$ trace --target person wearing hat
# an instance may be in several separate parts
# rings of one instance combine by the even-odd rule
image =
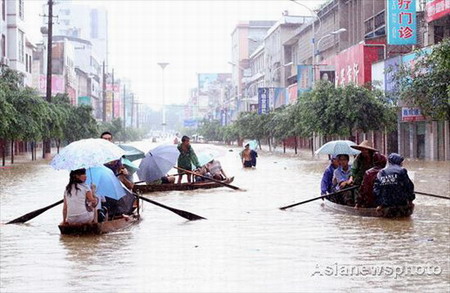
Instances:
[[[331,155],[330,158],[330,165],[325,169],[321,182],[321,195],[325,195],[328,193],[332,193],[333,191],[333,184],[332,182],[334,171],[339,166],[339,162],[337,156],[335,155]]]
[[[382,170],[386,165],[387,161],[386,157],[378,152],[374,152],[373,159],[374,167],[366,171],[360,188],[359,193],[356,197],[355,201],[356,203],[356,208],[362,207],[367,208],[374,208],[377,206],[375,201],[375,197],[373,191],[374,182],[380,170]]]
[[[350,146],[362,152],[356,157],[356,158],[352,165],[351,172],[350,181],[349,179],[350,184],[361,185],[365,172],[374,166],[373,161],[373,154],[379,150],[374,149],[371,144],[368,140],[365,140],[358,145]]]
[[[412,202],[415,198],[414,189],[414,185],[408,176],[407,171],[402,165],[404,158],[400,155],[396,153],[391,153],[388,157],[388,166],[378,173],[374,183],[373,192],[375,196],[375,200],[378,206],[377,210],[388,207],[407,207],[412,206]]]

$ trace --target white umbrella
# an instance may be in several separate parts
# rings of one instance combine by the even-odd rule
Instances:
[[[50,164],[53,168],[59,170],[63,169],[70,170],[100,166],[110,161],[119,160],[126,152],[116,145],[104,139],[94,139],[84,139],[77,141],[71,143],[62,149],[61,152],[54,157]]]
[[[316,149],[315,154],[323,154],[336,155],[343,154],[352,155],[356,155],[360,153],[360,151],[355,149],[351,148],[352,145],[356,145],[357,144],[353,142],[348,140],[335,140],[337,141],[332,141],[328,142],[323,145],[317,150]]]

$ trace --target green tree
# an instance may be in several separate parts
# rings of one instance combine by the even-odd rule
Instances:
[[[415,106],[420,107],[424,115],[434,120],[450,120],[450,38],[446,38],[444,41],[432,48],[431,52],[421,51],[417,52],[416,63],[412,66],[405,64],[400,65],[398,70],[394,76],[394,80],[396,84],[397,93],[401,99],[409,106]]]

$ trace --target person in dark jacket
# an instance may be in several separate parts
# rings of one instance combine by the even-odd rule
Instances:
[[[240,154],[242,162],[244,168],[249,168],[256,167],[256,159],[258,156],[257,152],[251,149],[249,144],[246,144],[244,149]]]
[[[330,161],[331,162],[329,166],[325,169],[321,182],[321,195],[325,195],[328,193],[332,193],[333,191],[333,184],[332,182],[334,171],[339,165],[339,163],[338,159],[336,155],[332,155]]]
[[[380,208],[389,207],[410,205],[415,198],[414,189],[414,185],[408,176],[407,171],[402,165],[404,158],[400,155],[396,153],[393,153],[388,156],[388,166],[379,172],[375,181],[373,191],[376,203]]]
[[[374,183],[378,173],[386,166],[387,161],[386,157],[378,152],[374,152],[373,159],[374,167],[366,171],[360,188],[359,193],[356,198],[356,207],[373,208],[377,206],[375,200],[373,192]]]

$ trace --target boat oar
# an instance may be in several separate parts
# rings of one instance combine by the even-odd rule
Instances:
[[[136,197],[143,200],[158,206],[164,208],[177,214],[182,217],[191,221],[206,219],[206,218],[200,216],[186,211],[177,209],[170,207],[149,199],[136,194],[134,194]]]
[[[242,189],[236,186],[226,183],[223,182],[219,180],[216,180],[216,179],[204,176],[195,172],[183,169],[176,166],[173,167],[186,173],[188,173],[197,176],[201,177],[201,178],[215,182],[227,187],[231,188],[235,190],[242,190]]]
[[[62,200],[56,202],[50,205],[45,207],[26,214],[20,217],[10,221],[5,224],[11,224],[24,223],[38,216],[48,210],[64,202],[63,198]]]
[[[449,197],[438,195],[427,193],[422,192],[414,191],[414,193],[422,195],[424,195],[432,197],[440,198],[445,199],[449,199],[450,201],[450,197]]]
[[[304,201],[290,205],[278,208],[281,210],[284,210],[295,206],[303,204],[320,199],[326,198],[327,197],[332,196],[343,193],[344,192],[359,188],[359,185],[355,185],[357,186],[354,186],[340,190],[336,192],[321,196]]]

